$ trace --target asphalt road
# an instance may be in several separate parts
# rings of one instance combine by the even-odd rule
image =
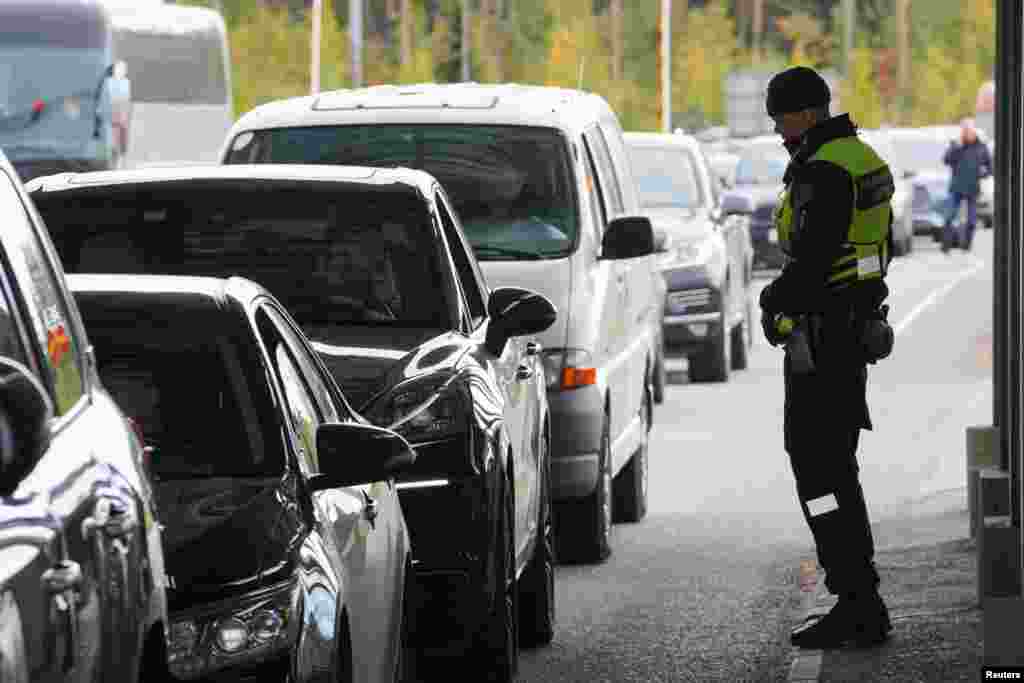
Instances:
[[[749,370],[735,372],[725,384],[673,384],[656,412],[650,463],[650,512],[641,523],[615,526],[612,557],[603,565],[559,566],[557,574],[558,629],[553,645],[521,653],[520,682],[787,681],[791,657],[787,631],[801,610],[797,578],[800,560],[812,558],[811,538],[800,515],[782,440],[781,350],[770,348],[758,330]],[[941,254],[931,240],[919,236],[914,254],[895,263],[889,279],[892,290],[890,319],[899,333],[893,356],[870,370],[870,397],[876,431],[864,434],[860,451],[862,481],[874,522],[896,522],[927,513],[922,501],[964,486],[964,428],[991,422],[991,231],[978,231],[973,253]]]

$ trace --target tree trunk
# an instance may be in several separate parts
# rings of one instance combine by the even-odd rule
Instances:
[[[613,81],[618,81],[623,78],[624,66],[624,38],[623,17],[624,13],[623,0],[611,0],[609,8],[611,23],[611,51],[612,55],[611,74]]]
[[[413,15],[412,0],[401,0],[399,23],[399,47],[400,63],[404,65],[409,64],[412,60],[413,36]]]
[[[909,12],[910,0],[897,0],[897,12],[896,16],[897,26],[898,53],[897,62],[897,74],[899,110],[901,122],[903,117],[903,103],[909,90],[910,70],[910,49]]]
[[[760,63],[761,59],[761,54],[762,40],[764,29],[764,4],[763,0],[753,0],[752,17],[751,27],[753,48],[752,53],[755,64]]]

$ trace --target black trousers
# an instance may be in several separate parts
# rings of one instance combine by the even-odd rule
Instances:
[[[860,428],[850,427],[824,431],[808,425],[808,431],[790,442],[788,449],[801,508],[815,540],[818,562],[827,574],[825,584],[830,593],[838,595],[863,593],[877,590],[879,578],[873,562],[874,544],[866,506],[858,475],[859,471],[856,455]],[[800,425],[791,425],[796,430],[800,431]]]

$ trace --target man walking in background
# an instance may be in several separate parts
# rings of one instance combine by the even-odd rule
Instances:
[[[953,246],[959,246],[966,251],[970,251],[977,221],[977,200],[980,193],[980,181],[991,174],[992,162],[988,147],[979,139],[973,119],[967,118],[961,122],[960,144],[952,140],[943,158],[944,163],[952,168],[949,189],[950,200],[943,233],[942,251],[946,254]],[[953,226],[963,201],[967,202],[967,220],[962,234]]]

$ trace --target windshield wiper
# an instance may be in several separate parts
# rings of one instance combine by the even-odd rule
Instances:
[[[539,260],[544,258],[542,254],[535,251],[512,248],[488,244],[482,244],[480,245],[472,245],[474,252],[480,257],[488,254],[498,256],[507,256],[517,258],[533,260]]]

